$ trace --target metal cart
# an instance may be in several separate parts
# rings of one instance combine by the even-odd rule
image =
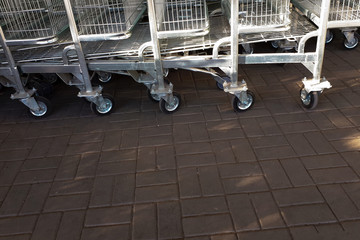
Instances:
[[[79,40],[84,41],[118,40],[130,37],[131,31],[146,9],[143,0],[79,0],[75,0],[73,4],[74,12],[77,18],[78,18],[77,25],[79,33]]]
[[[2,29],[0,25],[0,58],[1,62],[0,67],[0,82],[2,86],[15,88],[15,93],[11,95],[11,99],[18,100],[28,107],[31,114],[36,117],[44,117],[50,114],[52,109],[51,104],[48,99],[40,96],[35,96],[36,89],[28,89],[24,87],[24,84],[20,76],[18,68],[14,60],[10,50],[5,40],[4,34]]]
[[[50,43],[56,41],[56,36],[67,27],[67,18],[62,0],[14,0],[10,1],[6,0],[0,0],[0,10],[2,18],[4,22],[3,28],[7,44],[10,45],[44,44]]]
[[[13,82],[13,76],[19,76],[19,69],[25,74],[38,73],[55,73],[68,85],[76,86],[80,91],[78,96],[86,98],[90,103],[92,111],[100,115],[108,114],[114,109],[114,99],[109,95],[103,94],[101,85],[93,88],[87,64],[77,28],[75,18],[81,17],[78,23],[84,28],[84,20],[81,16],[82,12],[73,13],[73,6],[69,0],[61,1],[61,7],[69,25],[69,29],[60,32],[55,39],[50,41],[48,37],[39,39],[29,39],[26,46],[18,46],[10,48],[5,48],[6,58],[5,62],[9,64],[8,68],[12,71],[9,75],[6,70],[1,72],[2,76]],[[116,36],[129,37],[129,33],[136,21],[144,11],[144,7],[140,8],[140,5],[132,6],[133,2],[125,7],[124,1],[117,1],[113,0],[104,5],[105,1],[98,0],[96,4],[95,1],[90,1],[93,3],[92,8],[96,8],[96,6],[102,6],[101,10],[103,14],[97,17],[107,20],[101,22],[96,20],[92,26],[88,24],[91,31],[84,31],[84,39],[91,40],[96,40],[95,44],[102,43],[96,38],[102,35],[102,39]],[[32,109],[34,108],[27,103],[35,93],[35,90],[28,91],[20,89],[18,94],[11,98],[19,99]],[[23,5],[22,12],[29,12],[30,20],[35,10],[32,8],[25,10],[25,6],[31,6],[34,1],[22,0]],[[26,27],[30,24],[26,19],[18,18],[18,22],[25,21],[21,24]],[[115,26],[117,21],[125,28],[113,28],[107,27],[111,24]],[[6,46],[7,41],[6,37],[2,34],[1,39],[3,43],[2,46]],[[16,83],[18,89],[21,82],[20,76]],[[21,39],[15,39],[11,42],[16,44]],[[28,45],[34,43],[45,43],[41,45]],[[99,76],[109,77],[105,73]],[[11,4],[9,0],[4,2]],[[87,10],[91,6],[87,4]],[[40,114],[34,114],[32,110],[33,115],[37,116]],[[45,16],[46,21],[49,16]],[[94,27],[98,23],[98,28]],[[108,23],[106,27],[104,23]],[[105,34],[107,30],[109,34]],[[22,93],[25,91],[27,95]]]
[[[159,38],[174,38],[181,37],[198,36],[202,36],[208,34],[209,30],[209,19],[206,1],[204,0],[158,0],[154,2],[155,6],[154,10],[157,26],[157,34]]]
[[[355,48],[358,44],[359,40],[355,35],[357,29],[360,25],[360,1],[356,0],[330,0],[330,10],[328,20],[328,29],[341,28],[341,29],[345,37],[344,45],[347,49],[351,49]],[[320,21],[320,16],[321,6],[322,0],[292,0],[292,4],[306,15],[319,27]],[[333,38],[333,34],[330,29],[327,33],[327,42],[330,42]]]
[[[238,31],[241,35],[241,33],[270,32],[288,30],[290,22],[289,16],[290,12],[289,8],[290,0],[239,0],[239,16]],[[222,7],[223,11],[230,21],[231,15],[231,0],[222,0]]]
[[[231,0],[231,22],[224,16],[209,16],[209,31],[207,35],[160,38],[161,32],[166,32],[158,25],[157,16],[159,12],[156,8],[158,2],[164,3],[160,0],[147,0],[149,23],[134,26],[130,37],[119,41],[87,41],[81,42],[70,0],[64,0],[70,27],[71,35],[65,33],[60,35],[56,45],[52,44],[39,47],[29,47],[18,49],[13,53],[16,64],[24,73],[57,73],[67,84],[77,86],[80,90],[79,96],[87,98],[91,103],[92,109],[99,114],[106,114],[113,109],[113,101],[111,97],[103,95],[101,87],[96,88],[92,87],[88,70],[93,71],[131,75],[135,81],[145,84],[149,89],[149,96],[154,100],[159,101],[160,109],[166,113],[171,113],[177,110],[181,103],[181,97],[173,91],[173,86],[170,82],[164,81],[166,74],[166,69],[185,69],[210,74],[225,91],[234,95],[233,102],[234,111],[244,111],[250,108],[254,102],[254,94],[249,91],[245,80],[238,81],[238,64],[303,63],[313,74],[313,79],[303,79],[304,86],[301,92],[301,99],[305,108],[314,108],[318,102],[319,93],[332,86],[325,78],[321,78],[321,73],[329,9],[329,2],[322,1],[319,29],[318,29],[295,10],[288,15],[291,22],[289,29],[285,31],[273,31],[258,33],[243,33],[239,38],[239,0]],[[247,44],[285,39],[298,41],[298,50],[294,53],[238,54],[239,44]],[[311,37],[318,37],[316,52],[305,52],[305,44]],[[211,50],[211,54],[196,54],[200,51]],[[224,47],[230,51],[221,51]]]

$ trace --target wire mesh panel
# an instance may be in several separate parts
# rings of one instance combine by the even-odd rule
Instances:
[[[145,10],[144,0],[75,0],[74,8],[78,18],[78,26],[80,38],[82,40],[90,41],[123,39],[128,38],[133,27],[138,22]]]
[[[360,0],[332,0],[331,3],[329,17],[329,21],[344,21],[359,20],[360,18]]]
[[[288,27],[290,22],[289,17],[290,12],[289,9],[290,4],[290,0],[239,0],[239,22],[238,29],[239,33],[249,33],[269,31],[281,31]],[[231,14],[231,0],[222,0],[222,7],[224,12],[230,20]]]
[[[158,38],[174,38],[178,37],[199,36],[206,35],[209,31],[209,20],[206,2],[205,0],[154,0],[155,4],[156,18],[158,30]]]
[[[56,40],[56,35],[67,27],[67,20],[63,0],[0,0],[0,9],[3,29],[8,44],[35,44],[48,43]]]
[[[329,22],[344,22],[345,25],[347,23],[345,22],[360,20],[360,0],[331,0],[330,5]],[[314,13],[318,17],[320,17],[320,8],[322,0],[293,0],[292,2],[297,6],[301,6],[302,8]]]

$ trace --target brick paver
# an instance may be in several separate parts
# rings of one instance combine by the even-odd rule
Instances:
[[[310,75],[302,65],[254,65],[240,66],[239,72],[247,81],[257,100],[252,110],[235,114],[230,105],[231,96],[216,89],[214,81],[208,75],[180,70],[170,72],[169,79],[184,99],[179,111],[171,115],[160,113],[157,104],[148,100],[145,87],[135,83],[128,77],[120,76],[104,86],[105,90],[113,93],[117,102],[115,112],[108,116],[100,117],[92,115],[86,102],[78,99],[74,88],[56,84],[53,98],[54,114],[46,119],[33,119],[26,115],[26,109],[19,103],[9,100],[10,89],[0,91],[0,233],[0,240],[52,239],[57,240],[140,239],[245,240],[328,240],[357,240],[360,234],[360,118],[359,49],[344,51],[338,47],[343,43],[339,33],[333,44],[327,45],[324,73],[334,87],[321,95],[318,107],[311,111],[302,109],[298,94],[301,78]],[[260,44],[258,48],[268,48],[268,44]]]

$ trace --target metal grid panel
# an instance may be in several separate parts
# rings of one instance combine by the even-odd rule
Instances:
[[[209,31],[209,21],[206,2],[205,0],[155,0],[156,17],[158,29],[158,34],[159,38],[171,38],[193,36],[197,36],[206,35]]]
[[[145,7],[142,0],[75,0],[74,9],[78,19],[78,26],[80,38],[82,40],[101,40],[122,39],[130,36],[130,32],[145,10]]]
[[[67,19],[63,2],[62,0],[0,0],[0,10],[4,24],[3,28],[8,44],[28,44],[47,43],[54,40],[57,34],[63,30],[67,25]]]
[[[347,21],[356,20],[360,19],[360,0],[331,0],[330,6],[329,21]],[[320,12],[320,8],[322,0],[307,0],[303,1],[295,1],[298,2],[304,5],[307,9],[313,11],[319,18]]]
[[[360,1],[358,0],[332,0],[330,8],[329,21],[342,21],[355,20],[359,20],[360,18]]]
[[[290,23],[289,16],[290,12],[289,10],[290,0],[239,0],[239,33],[247,33],[256,32],[284,30],[283,27],[287,27]],[[231,0],[222,0],[222,4],[223,10],[229,19],[231,16]]]

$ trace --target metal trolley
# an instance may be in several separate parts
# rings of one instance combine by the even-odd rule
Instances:
[[[328,29],[338,28],[341,29],[345,37],[344,45],[347,49],[351,49],[355,48],[358,44],[359,40],[354,34],[357,29],[360,25],[360,0],[330,0],[330,8],[328,20]],[[315,24],[319,26],[320,22],[320,15],[322,0],[292,0],[293,5],[301,11],[311,19]],[[327,35],[327,43],[331,42],[333,38],[333,34],[329,29]]]
[[[155,2],[155,15],[157,26],[158,38],[174,38],[179,37],[198,36],[202,36],[208,34],[209,30],[209,18],[207,9],[207,5],[205,0],[160,0]]]
[[[238,32],[241,33],[267,32],[282,31],[289,29],[290,20],[289,17],[290,12],[289,10],[290,0],[239,0],[239,15]],[[231,15],[231,0],[222,0],[222,7],[224,12],[230,21]]]
[[[131,31],[146,9],[143,0],[75,0],[73,6],[76,17],[78,18],[77,25],[79,33],[79,37],[81,41],[117,40],[130,37]]]
[[[50,43],[56,41],[56,36],[67,27],[67,17],[62,0],[34,0],[30,1],[26,0],[15,0],[11,1],[5,0],[0,0],[0,10],[3,23],[3,27],[7,44],[10,45],[42,44]]]
[[[190,28],[170,29],[166,30],[159,22],[163,15],[166,5],[163,0],[147,0],[149,23],[134,26],[130,37],[116,41],[103,40],[88,38],[93,41],[80,41],[81,37],[88,35],[78,31],[81,27],[81,21],[75,22],[74,7],[69,0],[63,0],[68,17],[70,35],[62,34],[59,38],[58,42],[40,47],[30,47],[18,49],[14,52],[14,68],[21,68],[22,73],[56,73],[63,81],[80,89],[78,96],[83,97],[90,101],[92,110],[98,114],[107,114],[114,108],[114,102],[111,97],[102,93],[102,87],[92,87],[89,71],[124,74],[129,75],[136,81],[147,86],[149,90],[149,96],[154,100],[159,101],[160,110],[166,113],[171,113],[177,110],[181,103],[181,96],[173,91],[173,85],[169,82],[165,81],[166,69],[183,69],[210,74],[224,91],[234,95],[232,104],[235,111],[244,111],[250,109],[254,102],[254,94],[249,90],[245,81],[238,81],[238,64],[302,63],[313,73],[313,79],[303,79],[304,86],[301,92],[302,105],[307,108],[314,108],[318,102],[319,92],[331,87],[330,83],[321,75],[329,10],[329,1],[322,2],[319,26],[318,30],[304,17],[295,11],[289,12],[290,26],[287,30],[256,33],[252,32],[239,34],[239,0],[231,0],[231,20],[222,15],[218,16],[208,15],[208,24],[202,25],[201,30],[195,24]],[[298,41],[298,50],[294,53],[238,54],[239,44],[247,44],[285,39]],[[305,52],[305,44],[311,37],[318,37],[316,52]],[[182,23],[191,22],[193,15],[199,24],[203,20],[190,13],[187,17],[181,18]],[[199,0],[183,0],[182,2],[172,1],[172,4],[179,3],[188,6]],[[116,33],[93,32],[94,36],[104,34],[105,36],[116,37]],[[194,6],[206,9],[202,1]],[[196,53],[207,49],[212,50],[201,54]],[[201,32],[200,37],[190,31]],[[178,37],[171,37],[176,33]],[[115,13],[111,10],[107,13]]]
[[[35,116],[40,117],[48,115],[51,108],[50,103],[46,101],[46,109],[39,109],[40,102],[35,100],[39,97],[34,98],[36,90],[28,90],[24,89],[19,72],[19,68],[24,74],[39,73],[55,73],[68,85],[76,86],[80,91],[78,96],[86,98],[91,104],[91,109],[97,114],[101,115],[110,113],[114,106],[114,100],[110,95],[102,94],[102,87],[93,87],[91,81],[91,77],[89,73],[80,38],[76,25],[76,18],[81,17],[79,23],[84,30],[84,25],[93,30],[84,32],[84,40],[97,40],[98,35],[102,35],[102,39],[110,38],[116,35],[122,38],[129,37],[132,27],[140,17],[144,11],[144,7],[140,8],[138,3],[135,8],[132,4],[127,5],[121,0],[117,1],[113,0],[109,3],[103,6],[104,1],[99,0],[96,5],[94,0],[92,7],[102,6],[103,14],[98,16],[104,21],[96,20],[94,24],[84,24],[81,10],[73,14],[73,7],[78,5],[71,5],[69,0],[62,1],[57,0],[59,8],[64,10],[60,12],[66,17],[66,25],[70,28],[63,31],[54,39],[49,37],[55,37],[54,33],[58,30],[57,25],[49,25],[47,31],[53,35],[48,34],[43,38],[29,38],[26,42],[27,46],[9,48],[7,44],[9,42],[15,44],[19,42],[19,35],[13,36],[13,41],[6,38],[11,33],[12,28],[5,27],[5,34],[0,35],[1,43],[5,53],[2,59],[3,65],[1,74],[10,84],[5,85],[15,87],[16,93],[12,95],[12,99],[18,99],[30,108],[30,112]],[[31,16],[36,15],[38,9],[30,8],[35,1],[31,0],[21,0],[23,4],[20,13],[29,12],[29,19],[19,17],[15,19],[25,28],[32,25],[33,17]],[[4,4],[11,5],[10,1],[4,1]],[[116,26],[117,21],[124,28]],[[43,20],[49,20],[48,14]],[[113,29],[105,25],[114,25]],[[28,44],[43,44],[37,46]],[[100,73],[100,78],[105,76]],[[98,27],[94,28],[97,23]],[[19,14],[22,16],[27,14]]]

